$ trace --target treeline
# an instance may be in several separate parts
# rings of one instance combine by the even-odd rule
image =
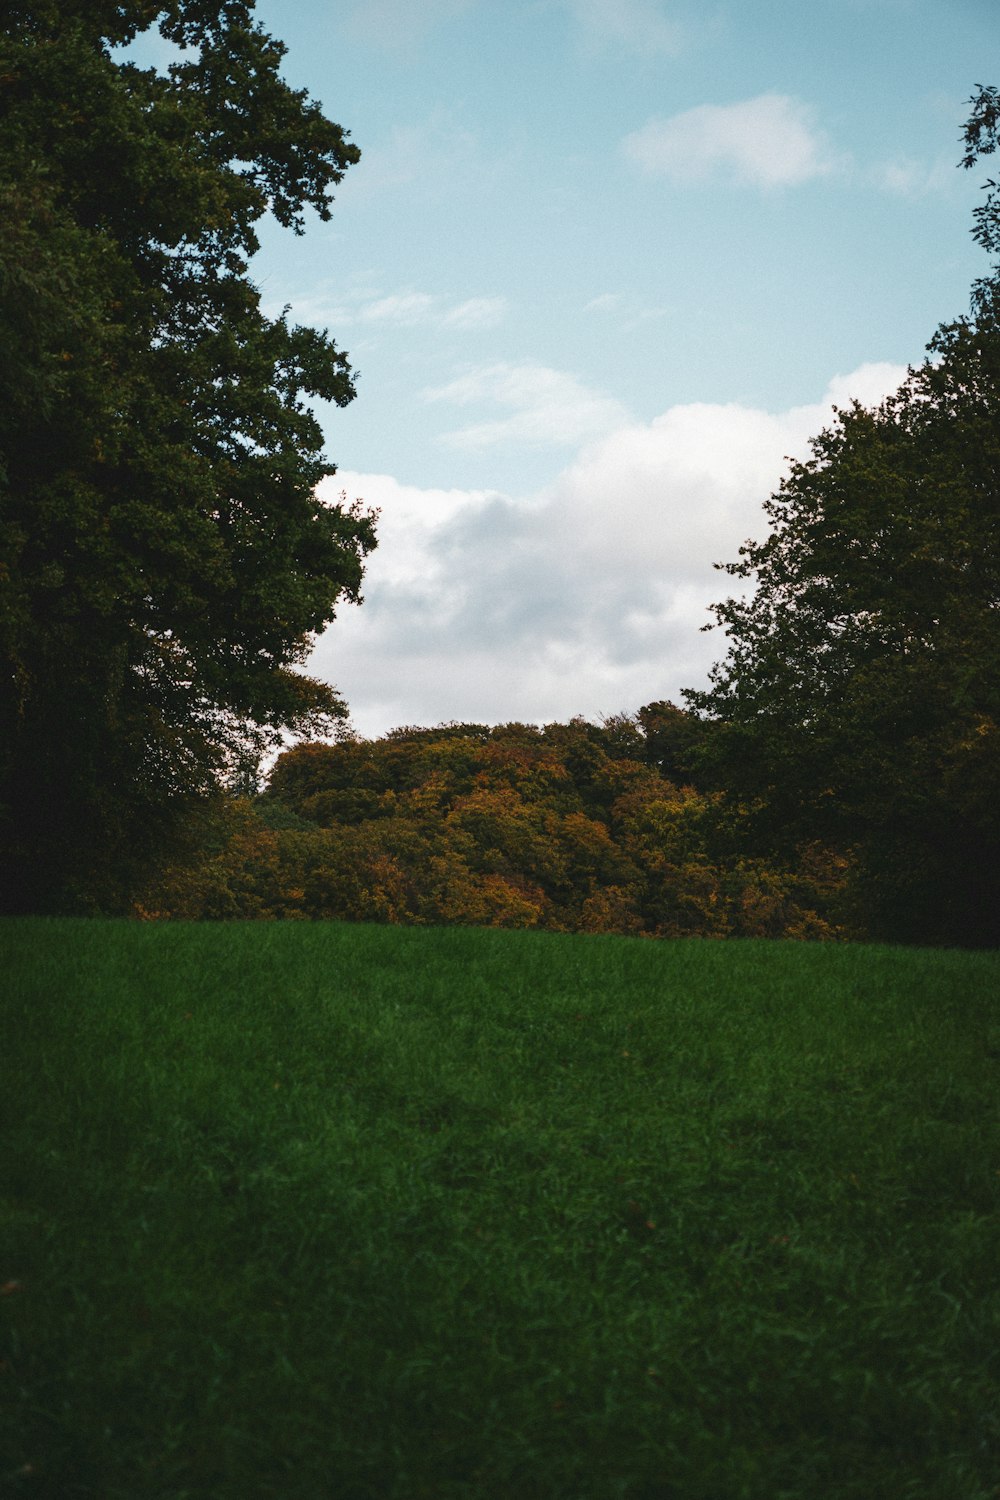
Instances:
[[[546,726],[457,724],[433,729],[400,729],[379,740],[301,745],[280,757],[260,798],[232,800],[199,858],[178,864],[144,893],[137,916],[199,919],[264,918],[332,919],[421,924],[458,924],[651,936],[832,938],[846,934],[845,859],[812,843],[781,864],[752,850],[723,795],[707,786],[697,770],[711,727],[670,704],[659,703],[594,725],[581,719]]]

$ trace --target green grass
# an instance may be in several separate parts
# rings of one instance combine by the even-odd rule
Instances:
[[[857,946],[643,941],[452,929],[439,931],[316,924],[184,925],[28,921],[0,923],[3,1147],[0,1162],[0,1494],[61,1500],[802,1500],[987,1500],[1000,1496],[1000,1123],[1000,956]]]

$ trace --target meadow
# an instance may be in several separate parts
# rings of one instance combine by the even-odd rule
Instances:
[[[995,1500],[1000,1494],[1000,1006],[998,954],[756,940],[717,942],[315,923],[150,923],[29,919],[0,923],[2,1055],[0,1059],[0,1494],[55,1500],[887,1500]]]

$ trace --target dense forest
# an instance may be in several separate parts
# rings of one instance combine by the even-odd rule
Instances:
[[[311,645],[344,600],[357,600],[377,521],[359,502],[321,503],[315,486],[333,471],[309,402],[353,400],[351,365],[327,334],[264,316],[250,268],[263,215],[300,234],[308,211],[329,218],[332,192],[359,153],[346,132],[279,76],[284,47],[255,23],[250,0],[172,0],[160,6],[109,0],[13,0],[0,29],[0,911],[225,916],[297,916],[671,935],[855,936],[992,947],[1000,938],[1000,190],[989,179],[971,231],[992,264],[972,289],[970,314],[941,326],[901,389],[874,411],[855,404],[837,413],[766,506],[771,531],[727,567],[752,590],[715,606],[724,654],[707,689],[600,723],[403,728],[374,743],[351,738],[336,690],[302,673]],[[980,86],[970,100],[961,166],[974,168],[1000,141],[1000,95]],[[183,51],[164,73],[129,62],[122,48],[152,26]],[[260,795],[255,772],[291,734],[303,742],[278,758]]]
[[[482,925],[655,936],[835,937],[849,924],[842,858],[814,845],[804,846],[790,864],[770,862],[749,846],[720,793],[700,789],[695,764],[706,730],[693,716],[663,702],[595,725],[581,720],[539,728],[522,724],[401,729],[380,740],[301,745],[279,758],[261,798],[233,800],[200,859],[177,864],[143,895],[136,910],[144,916],[326,918],[413,923]]]

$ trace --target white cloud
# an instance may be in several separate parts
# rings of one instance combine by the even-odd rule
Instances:
[[[903,197],[915,198],[943,190],[953,182],[955,173],[954,162],[949,158],[940,157],[934,164],[904,156],[877,164],[872,170],[871,177],[876,186]]]
[[[795,185],[835,170],[837,163],[824,136],[816,129],[809,106],[790,96],[769,93],[731,105],[701,105],[665,120],[653,119],[623,140],[625,154],[647,173],[665,176],[677,182],[694,182],[720,174],[764,188]]]
[[[583,312],[613,312],[619,308],[623,300],[623,295],[619,293],[604,293],[593,298],[587,302],[583,308]]]
[[[620,333],[629,333],[650,321],[660,319],[669,315],[671,308],[656,304],[646,304],[633,297],[627,297],[621,293],[606,293],[593,298],[584,305],[582,313],[613,313],[617,316]]]
[[[905,378],[906,368],[890,362],[871,362],[863,365],[847,376],[836,375],[829,383],[825,399],[827,404],[842,409],[855,400],[866,406],[878,405],[886,395],[896,390]],[[806,411],[824,409],[820,408],[802,408]]]
[[[500,296],[472,298],[453,306],[443,314],[441,321],[444,327],[471,330],[489,329],[497,326],[504,316],[507,308],[507,300]]]
[[[508,308],[507,299],[501,296],[477,297],[456,301],[441,295],[410,290],[388,294],[377,293],[371,288],[357,290],[354,294],[337,298],[327,297],[322,286],[315,289],[312,297],[296,300],[293,311],[294,318],[313,326],[349,327],[359,325],[384,329],[424,326],[463,332],[494,328],[503,320]],[[272,317],[280,310],[276,305],[266,304],[265,309]]]
[[[507,310],[507,299],[499,296],[473,298],[454,303],[443,297],[419,292],[410,292],[382,297],[362,303],[356,310],[354,316],[359,322],[395,326],[433,325],[446,329],[470,331],[492,328],[501,322]],[[352,321],[349,313],[345,321]]]
[[[445,386],[424,390],[424,399],[430,402],[505,408],[511,415],[473,423],[444,434],[440,441],[459,448],[482,449],[505,443],[516,443],[534,446],[575,444],[607,431],[626,420],[627,413],[620,403],[581,384],[574,376],[536,363],[518,365],[499,363],[470,370]]]
[[[370,560],[363,609],[347,611],[318,643],[311,669],[335,682],[347,698],[360,731],[374,736],[397,724],[448,720],[541,722],[630,708],[704,683],[709,666],[725,652],[720,633],[700,634],[710,603],[732,591],[733,581],[713,571],[713,563],[734,560],[744,539],[765,534],[761,504],[777,487],[788,454],[804,455],[811,438],[853,397],[872,405],[902,382],[905,368],[881,362],[832,379],[821,401],[776,414],[737,404],[675,405],[647,425],[624,420],[585,447],[545,491],[520,499],[488,491],[424,490],[384,475],[338,474],[328,484],[381,507],[380,545]],[[469,400],[489,372],[467,376]]]
[[[422,0],[416,5],[413,0],[355,0],[350,18],[350,29],[364,40],[392,50],[410,46],[432,27],[457,17],[469,9],[474,0]]]
[[[361,306],[356,315],[360,321],[407,326],[427,322],[435,307],[436,299],[429,294],[419,293],[407,293],[391,295],[373,300]]]
[[[657,0],[567,0],[568,5],[587,42],[602,49],[610,45],[639,55],[658,54],[672,55],[679,51],[685,39],[681,26],[666,14],[666,7]]]
[[[366,139],[363,144],[361,161],[351,169],[337,193],[342,207],[351,195],[376,195],[387,192],[397,194],[402,187],[417,185],[423,203],[451,200],[457,182],[476,180],[480,182],[496,168],[482,151],[476,134],[465,126],[460,110],[437,104],[425,118],[391,126],[385,136]]]

